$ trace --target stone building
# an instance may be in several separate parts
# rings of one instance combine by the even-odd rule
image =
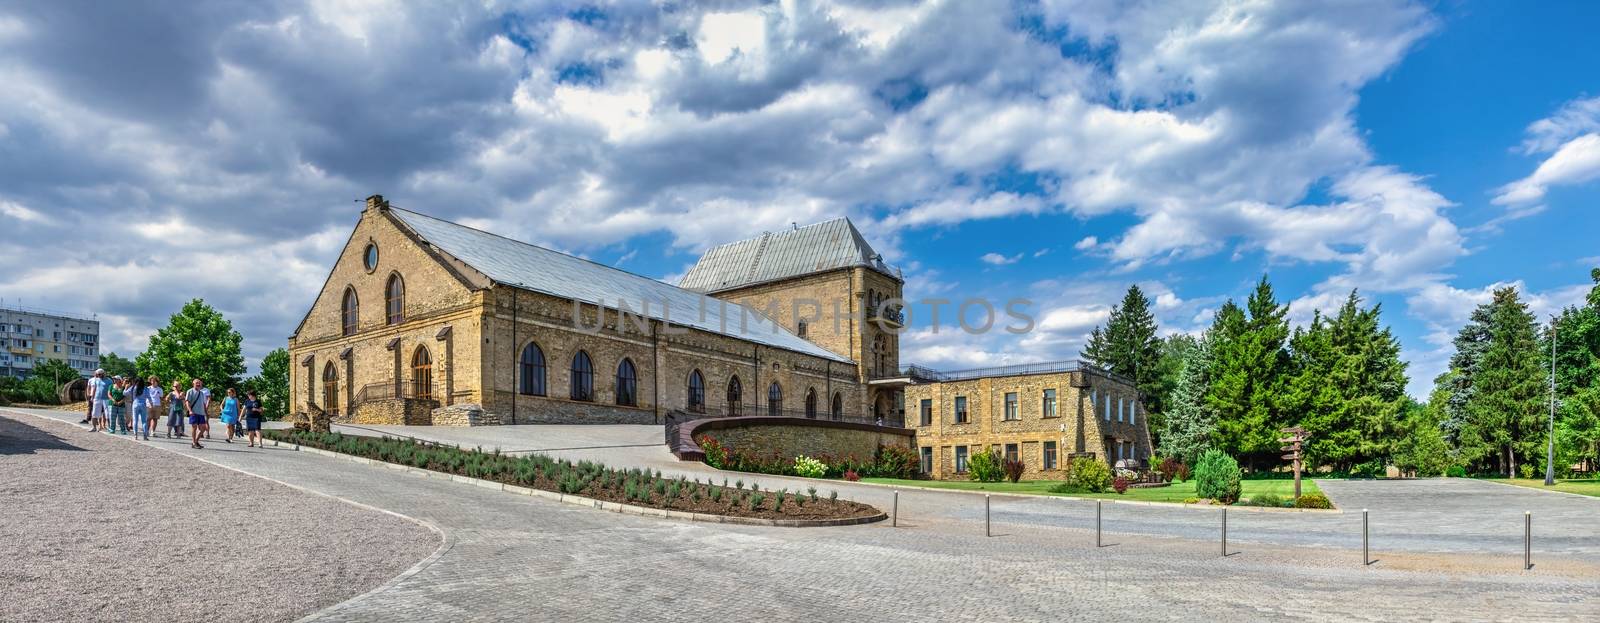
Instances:
[[[661,421],[667,411],[784,414],[835,419],[865,418],[874,399],[888,410],[890,397],[872,387],[867,363],[880,356],[882,369],[893,370],[896,345],[862,321],[837,330],[800,324],[780,314],[777,322],[738,303],[797,296],[801,290],[861,311],[870,297],[898,296],[900,283],[845,221],[850,247],[864,259],[859,263],[817,259],[809,272],[789,265],[765,279],[777,245],[726,262],[758,277],[727,287],[706,288],[712,296],[389,205],[381,196],[372,196],[321,291],[290,339],[292,411],[357,422],[426,424],[601,423],[649,423]]]
[[[965,479],[967,460],[976,453],[994,450],[1007,457],[1020,459],[1025,464],[1024,479],[1065,479],[1068,462],[1074,457],[1097,457],[1115,466],[1119,461],[1143,462],[1152,454],[1145,412],[1132,382],[1076,362],[1060,362],[941,373],[912,367],[906,378],[905,399],[909,411],[906,426],[914,430],[923,471],[935,479]]]
[[[681,280],[679,286],[755,309],[795,334],[859,365],[855,369],[855,381],[868,387],[866,399],[873,417],[899,423],[904,416],[899,369],[899,332],[904,329],[902,294],[904,281],[899,271],[887,265],[847,218],[840,218],[726,244],[707,251]]]

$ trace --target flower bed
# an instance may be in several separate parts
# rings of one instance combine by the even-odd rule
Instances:
[[[838,457],[824,453],[811,456],[784,456],[775,452],[762,454],[726,446],[710,435],[702,435],[696,439],[704,455],[704,462],[718,469],[778,475],[851,480],[867,477],[914,479],[919,477],[919,459],[912,449],[895,446],[880,446],[875,457],[864,458],[853,455]]]
[[[835,491],[821,496],[814,486],[802,492],[762,490],[756,482],[748,485],[742,480],[718,485],[708,481],[664,478],[660,472],[640,469],[617,470],[589,461],[572,462],[539,455],[514,457],[500,454],[410,440],[368,437],[287,429],[262,431],[268,439],[417,468],[618,503],[693,513],[774,520],[822,520],[863,518],[882,514],[875,507],[838,498]]]

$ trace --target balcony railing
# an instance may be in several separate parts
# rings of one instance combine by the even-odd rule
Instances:
[[[374,401],[400,399],[419,399],[418,393],[412,383],[406,382],[395,383],[389,382],[366,384],[358,390],[355,396],[356,404]],[[427,399],[436,400],[440,397],[436,394],[425,397]]]
[[[903,308],[899,307],[887,307],[881,308],[878,306],[868,305],[866,309],[866,319],[869,321],[881,319],[893,323],[898,326],[904,326],[904,315]]]

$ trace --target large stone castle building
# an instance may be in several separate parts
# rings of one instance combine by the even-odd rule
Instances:
[[[873,379],[897,368],[898,338],[887,328],[899,319],[899,310],[882,303],[899,297],[902,283],[847,220],[840,219],[722,246],[708,252],[677,286],[396,207],[375,194],[367,205],[313,305],[290,338],[292,411],[366,423],[467,424],[555,422],[592,423],[652,423],[674,410],[723,414],[763,413],[834,419],[900,418],[898,384],[874,385]],[[846,312],[839,319],[795,305],[812,301]]]

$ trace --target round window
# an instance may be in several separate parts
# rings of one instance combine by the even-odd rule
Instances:
[[[368,271],[373,271],[377,267],[379,255],[378,250],[375,244],[369,244],[365,250],[364,260],[365,266]]]

